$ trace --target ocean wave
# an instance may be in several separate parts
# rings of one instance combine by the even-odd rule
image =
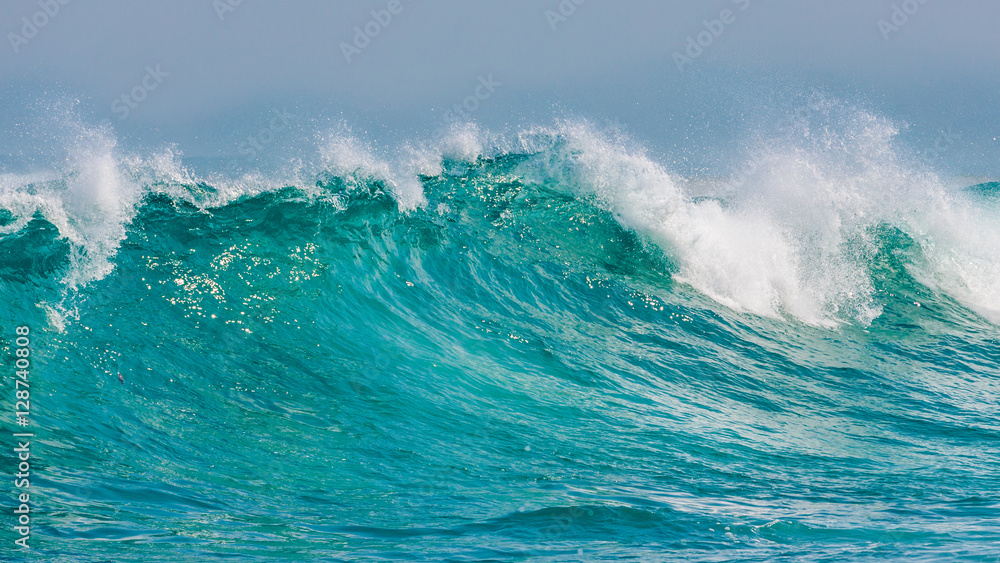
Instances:
[[[493,212],[501,221],[477,226],[488,239],[514,204],[552,193],[575,199],[591,213],[604,212],[643,244],[663,252],[673,279],[736,311],[832,327],[846,322],[867,326],[882,313],[886,288],[876,267],[880,253],[902,251],[885,247],[881,233],[894,228],[916,243],[904,265],[908,274],[932,291],[958,301],[993,322],[1000,322],[1000,216],[985,187],[964,190],[911,160],[895,141],[899,130],[886,119],[826,101],[811,114],[817,124],[799,123],[791,134],[757,144],[737,173],[717,178],[690,178],[671,172],[623,135],[603,131],[583,121],[565,121],[500,137],[470,125],[454,126],[431,142],[411,142],[389,152],[370,145],[345,127],[319,138],[313,162],[292,162],[283,173],[197,176],[182,164],[182,155],[171,148],[144,158],[122,152],[108,129],[73,125],[61,167],[37,173],[0,176],[0,206],[8,216],[1,227],[5,240],[20,236],[36,216],[54,227],[69,249],[60,280],[70,290],[102,279],[113,271],[115,254],[130,233],[146,228],[135,220],[151,196],[164,195],[208,213],[266,194],[278,193],[328,205],[332,212],[343,212],[352,198],[381,194],[392,198],[403,219],[431,212],[445,218]],[[547,207],[536,222],[566,222]],[[568,228],[586,232],[593,227],[584,221]],[[588,252],[560,258],[586,261]],[[590,244],[606,244],[598,236]]]

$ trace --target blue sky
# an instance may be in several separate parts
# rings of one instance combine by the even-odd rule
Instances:
[[[563,0],[485,2],[412,0],[329,1],[187,0],[153,3],[107,0],[7,0],[0,7],[0,91],[7,151],[21,128],[55,99],[74,99],[87,122],[111,124],[124,144],[151,145],[174,143],[189,156],[213,156],[237,150],[238,141],[282,110],[294,115],[299,134],[343,120],[377,137],[413,137],[441,125],[458,104],[474,107],[469,118],[497,130],[570,115],[618,125],[663,158],[709,163],[815,88],[903,123],[912,143],[919,146],[945,129],[962,133],[948,165],[970,173],[995,173],[1000,167],[1000,75],[1000,3],[988,1],[908,1],[711,0],[695,2]]]

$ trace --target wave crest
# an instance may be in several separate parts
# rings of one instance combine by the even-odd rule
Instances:
[[[441,213],[464,211],[451,202],[434,202],[425,190],[429,182],[464,182],[473,172],[499,185],[513,181],[563,193],[610,213],[620,225],[659,247],[676,267],[674,278],[734,310],[770,317],[789,316],[813,325],[870,324],[882,311],[876,256],[885,250],[879,234],[888,225],[914,240],[921,254],[905,264],[909,274],[934,291],[944,294],[995,322],[1000,322],[1000,229],[997,208],[953,188],[931,171],[912,163],[895,143],[899,129],[887,120],[859,110],[821,100],[806,122],[798,122],[788,136],[759,143],[734,176],[686,178],[668,170],[623,135],[604,132],[583,121],[565,121],[499,138],[470,125],[455,126],[432,142],[408,143],[392,151],[379,150],[344,128],[319,139],[315,164],[291,163],[285,177],[269,177],[259,173],[199,178],[184,167],[175,149],[144,157],[121,155],[109,130],[75,125],[59,171],[0,177],[0,205],[12,215],[0,228],[6,236],[21,231],[37,213],[53,224],[72,249],[63,282],[72,289],[107,276],[143,198],[154,192],[189,202],[205,213],[245,198],[290,187],[303,196],[332,198],[335,210],[344,210],[343,194],[329,194],[333,183],[348,191],[375,184],[392,196],[404,214],[433,206]],[[517,164],[490,177],[499,155],[511,156]]]

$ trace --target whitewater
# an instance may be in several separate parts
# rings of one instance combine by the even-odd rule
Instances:
[[[33,557],[40,561],[326,560],[331,561],[863,561],[906,560],[999,561],[1000,449],[1000,182],[947,176],[901,140],[899,123],[824,97],[775,135],[758,136],[729,164],[700,174],[680,174],[620,131],[576,118],[496,133],[465,123],[387,147],[343,126],[316,136],[314,151],[267,170],[193,169],[176,148],[139,152],[122,148],[109,129],[68,118],[61,128],[59,158],[29,170],[0,172],[0,275],[8,369],[13,369],[14,325],[31,327],[37,503]]]

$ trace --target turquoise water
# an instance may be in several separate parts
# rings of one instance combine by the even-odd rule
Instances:
[[[105,152],[87,152],[68,172],[4,179],[0,275],[7,370],[14,370],[14,325],[32,328],[32,552],[4,548],[11,557],[43,561],[999,561],[1000,337],[998,184],[956,188],[896,156],[872,155],[871,131],[842,155],[828,145],[764,152],[738,181],[700,183],[671,174],[641,152],[588,130],[568,126],[495,149],[445,150],[402,180],[371,154],[344,153],[351,139],[337,141],[323,168],[293,180],[260,182],[129,168]]]

